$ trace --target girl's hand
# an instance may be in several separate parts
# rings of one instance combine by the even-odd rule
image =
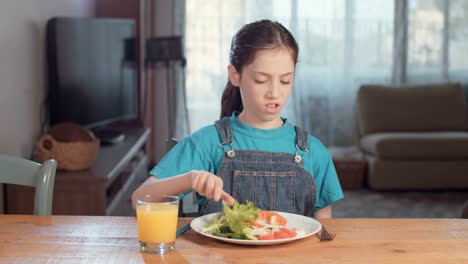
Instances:
[[[217,202],[221,199],[225,202],[229,204],[233,204],[236,200],[234,198],[223,190],[223,180],[219,177],[213,174],[206,171],[198,171],[194,170],[190,172],[191,176],[192,189],[202,195]]]

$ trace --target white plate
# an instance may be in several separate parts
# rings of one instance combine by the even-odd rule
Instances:
[[[214,213],[206,215],[196,218],[191,222],[190,227],[196,232],[204,236],[223,241],[230,243],[240,244],[247,245],[269,245],[285,243],[304,238],[313,235],[321,230],[321,224],[313,218],[295,214],[289,213],[280,212],[276,212],[287,219],[287,223],[286,227],[290,229],[295,229],[298,233],[297,237],[281,239],[265,240],[251,240],[237,239],[225,238],[216,236],[202,232],[203,227],[215,217],[220,213]]]

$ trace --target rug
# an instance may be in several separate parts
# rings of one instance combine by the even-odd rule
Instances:
[[[468,191],[428,191],[424,192],[380,191],[374,191],[366,189],[361,189],[357,190],[344,190],[345,198],[333,204],[333,216],[337,218],[460,218],[462,214],[464,204],[468,199]]]

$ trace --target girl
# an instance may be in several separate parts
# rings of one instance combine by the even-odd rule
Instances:
[[[178,143],[159,163],[150,173],[155,176],[148,179],[133,193],[132,198],[134,204],[137,197],[144,194],[165,194],[176,195],[193,190],[197,193],[200,215],[219,211],[223,205],[220,199],[227,203],[251,201],[260,209],[288,212],[321,218],[332,218],[331,204],[344,197],[330,156],[325,147],[318,140],[280,116],[280,112],[285,105],[291,92],[298,55],[298,46],[290,32],[279,23],[266,20],[262,20],[243,26],[232,39],[228,72],[229,78],[222,97],[221,119],[214,124],[203,128]]]

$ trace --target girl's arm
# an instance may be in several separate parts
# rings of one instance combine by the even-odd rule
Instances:
[[[199,171],[194,170],[173,177],[162,179],[158,179],[152,176],[147,179],[144,183],[133,192],[132,197],[132,202],[134,209],[135,207],[137,198],[143,195],[178,195],[192,189],[200,194],[219,202],[219,198],[230,204],[234,203],[234,198],[223,191],[223,182],[221,178],[215,175],[205,171]]]
[[[134,209],[135,207],[137,198],[143,195],[178,195],[186,191],[188,191],[191,187],[190,172],[173,177],[162,179],[158,179],[154,176],[150,176],[147,180],[134,191],[132,195],[132,202]]]
[[[330,205],[327,206],[318,210],[314,212],[314,217],[318,219],[319,218],[332,218],[332,206]]]

